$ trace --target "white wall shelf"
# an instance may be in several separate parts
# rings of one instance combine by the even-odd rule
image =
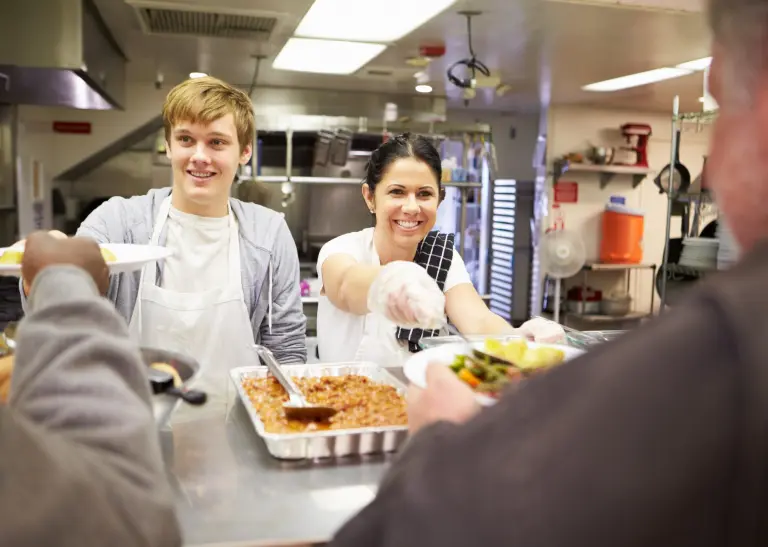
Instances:
[[[585,163],[576,163],[565,161],[556,161],[554,164],[554,181],[556,184],[563,174],[568,172],[594,173],[599,175],[600,187],[605,188],[616,175],[629,176],[632,178],[632,184],[635,189],[646,177],[655,173],[652,169],[643,167],[620,165],[600,165]]]

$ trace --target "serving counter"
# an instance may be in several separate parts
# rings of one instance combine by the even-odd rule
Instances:
[[[230,406],[219,416],[214,415],[172,424],[170,430],[161,432],[163,451],[177,503],[177,507],[186,545],[211,547],[292,546],[321,544],[329,540],[339,527],[374,498],[380,480],[394,455],[311,462],[293,462],[276,460],[269,455],[263,442],[257,435],[243,404],[233,396]],[[399,369],[394,369],[397,376],[403,378]]]
[[[384,455],[313,461],[280,461],[270,456],[264,443],[255,430],[247,411],[232,387],[230,402],[220,414],[202,413],[200,419],[172,420],[170,430],[161,432],[161,440],[171,483],[175,491],[178,513],[187,546],[204,547],[301,547],[326,543],[341,526],[374,498],[379,483],[395,455]],[[591,332],[586,340],[569,339],[570,345],[584,347],[611,340],[623,333]],[[389,372],[406,384],[401,368],[387,368]]]

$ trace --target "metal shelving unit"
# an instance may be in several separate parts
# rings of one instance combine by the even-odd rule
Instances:
[[[652,280],[656,278],[657,264],[622,264],[588,263],[582,269],[581,274],[584,287],[588,286],[588,276],[590,272],[625,272],[625,277],[627,288],[627,293],[631,292],[631,272],[635,270],[650,270],[652,275]],[[639,320],[649,316],[653,309],[655,301],[655,290],[651,292],[650,313],[632,311],[624,316],[613,316],[598,314],[582,314],[570,312],[566,312],[566,316],[571,316],[583,321],[598,322],[602,322],[606,323]]]
[[[666,305],[666,296],[667,278],[669,273],[676,273],[700,277],[712,271],[711,270],[687,267],[676,264],[669,264],[669,245],[671,237],[671,220],[674,203],[682,201],[690,202],[697,197],[691,194],[671,192],[667,192],[668,204],[666,222],[665,243],[663,260],[661,268],[662,272],[660,295],[660,314]],[[675,96],[673,103],[673,113],[671,123],[672,140],[670,154],[670,166],[675,165],[679,143],[677,135],[678,130],[685,124],[694,124],[698,126],[710,124],[716,120],[718,111],[705,111],[697,113],[679,113],[679,96]],[[709,194],[703,192],[697,198],[710,199]]]

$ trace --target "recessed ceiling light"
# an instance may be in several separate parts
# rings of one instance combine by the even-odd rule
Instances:
[[[189,77],[193,79],[198,78],[206,77],[207,75],[206,73],[200,72],[191,72],[189,75]]]
[[[280,70],[327,74],[346,75],[354,73],[386,49],[386,45],[370,43],[299,38],[290,38],[286,44],[277,56],[273,64],[273,68]]]
[[[676,65],[676,68],[693,71],[702,71],[707,69],[711,65],[712,57],[704,58]]]
[[[420,93],[431,93],[433,90],[432,86],[425,84],[415,85],[415,90]]]
[[[295,31],[295,36],[305,37],[370,42],[395,42],[436,16],[453,4],[457,0],[389,0],[382,10],[376,2],[360,0],[315,0]]]
[[[693,71],[677,68],[662,68],[653,70],[621,77],[591,84],[582,87],[584,91],[607,92],[620,90],[654,83],[687,75],[691,74]]]

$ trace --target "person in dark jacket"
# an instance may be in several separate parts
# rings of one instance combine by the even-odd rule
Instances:
[[[584,547],[607,546],[743,547],[768,544],[768,213],[768,71],[768,0],[710,0],[710,22],[715,36],[710,85],[720,110],[712,138],[707,174],[723,214],[744,255],[734,268],[699,285],[682,304],[645,326],[523,385],[519,391],[505,395],[496,406],[479,411],[470,392],[443,368],[430,368],[426,391],[414,393],[408,409],[415,434],[382,483],[376,499],[337,532],[333,547],[398,547],[535,546]]]
[[[37,233],[27,238],[22,267],[23,276],[31,283],[28,316],[19,324],[9,403],[0,407],[0,545],[17,547],[150,546],[167,547],[181,545],[180,529],[175,514],[172,494],[164,469],[157,430],[152,413],[147,378],[137,345],[130,340],[127,325],[107,299],[103,298],[109,283],[108,269],[95,242],[80,237],[61,241],[46,233]]]

